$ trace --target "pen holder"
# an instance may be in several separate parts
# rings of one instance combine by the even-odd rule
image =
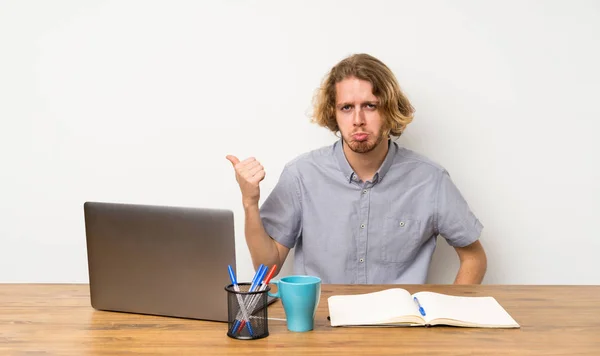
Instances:
[[[268,285],[264,290],[249,292],[251,283],[239,283],[237,286],[239,290],[237,292],[233,285],[228,285],[225,289],[227,293],[228,303],[228,330],[227,335],[232,338],[246,340],[259,339],[269,336],[268,327],[268,315],[267,300],[270,289]]]

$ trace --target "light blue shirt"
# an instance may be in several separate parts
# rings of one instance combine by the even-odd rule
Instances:
[[[388,152],[382,165],[371,181],[362,182],[353,171],[346,158],[340,140],[330,146],[326,146],[301,155],[286,165],[277,184],[260,208],[262,221],[266,231],[273,239],[290,248],[295,248],[294,273],[321,277],[323,283],[356,284],[420,284],[425,283],[437,236],[442,235],[451,246],[463,247],[477,241],[483,227],[475,216],[444,168],[390,140]]]

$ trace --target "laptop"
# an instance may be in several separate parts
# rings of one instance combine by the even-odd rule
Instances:
[[[125,312],[226,322],[228,318],[226,286],[231,283],[228,272],[228,264],[236,271],[233,211],[229,210],[97,202],[84,202],[84,209],[91,305],[98,310]]]

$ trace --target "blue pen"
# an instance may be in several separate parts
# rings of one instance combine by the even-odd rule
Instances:
[[[418,307],[419,311],[420,312],[422,316],[426,316],[425,310],[424,309],[421,305],[417,298],[418,297],[415,297],[413,298]]]
[[[253,281],[250,288],[250,291],[253,292],[258,288],[261,283],[268,268],[264,265],[261,264],[258,271],[257,272],[256,277]]]
[[[236,294],[237,299],[244,319],[246,323],[250,336],[253,336],[253,332],[250,324],[250,320],[246,310],[246,306],[244,304],[240,294]],[[228,264],[228,270],[229,274],[233,287],[235,291],[239,292],[240,290],[235,277],[232,267]],[[235,332],[238,328],[240,322],[237,318],[232,328],[232,331]]]
[[[264,266],[263,264],[260,264],[259,267],[256,272],[251,282],[251,287],[250,287],[251,289],[253,284],[254,285],[258,279],[262,270]]]

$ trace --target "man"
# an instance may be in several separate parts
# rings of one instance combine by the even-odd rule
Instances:
[[[334,66],[323,82],[315,101],[315,122],[341,135],[341,139],[333,144],[301,155],[286,165],[276,186],[259,209],[259,184],[265,176],[264,168],[254,157],[241,161],[231,154],[226,158],[233,164],[241,191],[245,215],[246,239],[255,267],[261,264],[282,266],[291,248],[295,248],[294,273],[318,276],[325,283],[355,284],[402,283],[425,283],[437,236],[441,234],[456,251],[460,260],[460,267],[454,282],[462,284],[481,283],[487,266],[484,249],[478,240],[482,227],[444,168],[409,150],[398,146],[390,137],[399,137],[413,118],[413,108],[403,94],[391,70],[379,60],[367,54],[349,56]]]

